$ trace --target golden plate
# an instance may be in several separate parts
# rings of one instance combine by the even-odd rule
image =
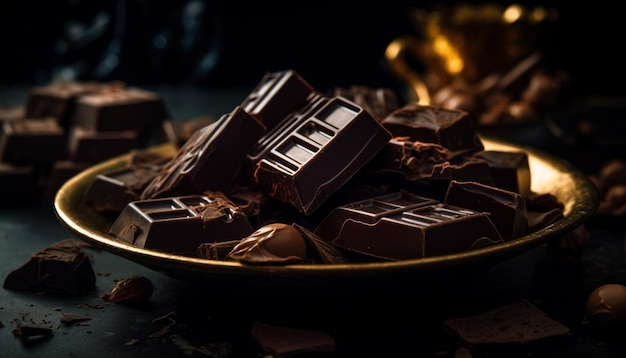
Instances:
[[[122,167],[127,160],[127,156],[120,156],[89,168],[66,182],[59,190],[54,202],[54,208],[59,219],[75,236],[97,247],[169,276],[185,280],[210,284],[216,287],[239,287],[245,290],[317,289],[328,287],[373,288],[379,286],[406,285],[407,281],[416,282],[449,273],[454,274],[474,271],[508,259],[566,233],[583,223],[595,212],[599,199],[595,188],[585,175],[563,160],[532,148],[527,148],[489,139],[482,139],[487,150],[524,151],[528,152],[531,171],[531,189],[538,193],[552,193],[565,205],[564,218],[541,230],[517,239],[493,246],[457,254],[391,262],[376,262],[324,265],[250,266],[232,262],[203,259],[176,255],[135,247],[119,241],[107,233],[113,219],[102,216],[83,202],[83,195],[87,187],[97,175]],[[148,149],[164,155],[175,155],[176,147],[166,144]]]

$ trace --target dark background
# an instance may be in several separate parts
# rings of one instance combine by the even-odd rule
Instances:
[[[82,80],[121,80],[135,85],[192,83],[207,86],[254,86],[265,72],[291,68],[297,70],[315,87],[349,86],[354,84],[395,87],[401,85],[386,68],[383,58],[386,45],[397,36],[412,33],[413,29],[408,14],[411,8],[432,8],[433,4],[456,3],[451,1],[388,0],[377,2],[320,0],[303,2],[263,1],[209,1],[197,0],[175,1],[102,0],[26,1],[8,0],[0,5],[0,38],[3,47],[0,74],[0,84],[18,83],[25,84],[45,83],[55,78],[72,78]],[[624,72],[622,68],[620,23],[623,15],[605,0],[579,3],[547,1],[521,1],[527,8],[539,5],[559,10],[560,18],[554,41],[550,46],[551,56],[556,66],[571,73],[578,92],[598,94],[624,94]]]

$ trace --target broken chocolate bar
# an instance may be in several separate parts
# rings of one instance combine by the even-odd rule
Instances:
[[[408,137],[410,141],[438,144],[453,153],[459,153],[476,152],[485,148],[475,129],[474,123],[467,112],[460,110],[446,109],[434,106],[413,104],[408,104],[392,112],[381,123],[396,137]]]
[[[353,103],[340,97],[335,97],[327,102],[309,117],[303,118],[299,124],[286,136],[272,145],[264,157],[258,162],[254,179],[272,196],[290,204],[306,215],[310,214],[352,177],[391,139],[391,134],[377,121],[360,107]]]
[[[389,260],[414,259],[462,252],[503,242],[503,239],[489,218],[487,214],[440,203],[434,203],[433,199],[422,197],[409,193],[394,193],[379,197],[338,207],[331,211],[314,232],[323,240],[346,250],[377,258]]]
[[[489,213],[489,217],[500,233],[505,240],[516,238],[525,235],[528,229],[528,221],[525,202],[524,198],[520,194],[495,187],[473,182],[468,182],[452,181],[449,186],[444,202],[447,204],[465,208],[476,211]]]
[[[196,131],[171,160],[145,189],[141,196],[142,200],[161,197],[196,194],[201,194],[207,191],[226,191],[232,184],[234,179],[241,168],[248,153],[265,131],[264,125],[256,118],[237,106],[232,112],[224,115],[217,121]]]
[[[274,127],[288,115],[304,106],[309,96],[315,92],[314,88],[296,72],[291,70],[266,73],[261,80],[247,97],[242,102],[240,106],[249,113],[259,118],[268,130]]]
[[[178,254],[193,254],[201,243],[227,241],[244,238],[252,233],[253,229],[244,213],[220,192],[204,195],[195,195],[134,201],[128,204],[122,211],[111,226],[110,233],[119,240],[138,247]]]
[[[73,239],[66,239],[35,253],[24,265],[9,273],[4,282],[3,288],[73,295],[85,294],[92,291],[95,287],[95,274],[88,256],[82,249],[79,242]]]

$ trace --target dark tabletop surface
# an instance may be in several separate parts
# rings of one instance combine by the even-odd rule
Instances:
[[[96,292],[76,297],[14,290],[0,289],[0,357],[162,356],[259,357],[265,353],[251,337],[251,329],[254,322],[326,332],[335,339],[336,347],[327,357],[459,357],[463,344],[443,329],[443,320],[476,313],[505,304],[527,300],[570,329],[570,334],[559,339],[522,346],[490,348],[469,348],[472,357],[626,357],[626,330],[604,331],[590,324],[585,317],[584,304],[591,291],[605,283],[626,284],[626,260],[624,246],[626,226],[620,218],[609,219],[593,216],[585,225],[590,235],[580,259],[570,261],[558,260],[548,254],[545,246],[540,246],[491,267],[437,282],[436,271],[430,284],[412,282],[390,295],[386,292],[321,292],[311,295],[301,295],[296,292],[278,294],[220,290],[170,277],[107,252],[85,247],[97,275]],[[57,218],[50,199],[31,204],[0,206],[0,280],[27,261],[33,253],[71,236]],[[215,89],[165,86],[153,88],[163,95],[176,120],[205,114],[217,116],[229,111],[243,99],[247,89]],[[614,153],[607,141],[573,145],[546,140],[541,136],[522,137],[518,134],[505,133],[507,138],[548,149],[590,173]],[[106,302],[100,296],[111,289],[117,280],[135,275],[145,276],[153,283],[154,292],[148,304],[137,306]],[[25,343],[13,335],[13,329],[21,323],[51,328],[53,337]],[[613,121],[614,99],[593,101],[578,116],[596,116],[607,122]],[[25,98],[27,86],[6,86],[2,88],[2,105],[21,103]],[[81,325],[65,325],[59,321],[62,313],[88,316],[92,319]],[[165,334],[163,322],[154,319],[173,312],[174,323]]]

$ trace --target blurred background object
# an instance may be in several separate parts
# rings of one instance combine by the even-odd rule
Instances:
[[[357,85],[399,87],[403,84],[391,74],[383,60],[386,46],[395,38],[414,31],[411,15],[413,8],[429,9],[436,5],[460,3],[456,1],[389,0],[372,4],[351,0],[340,2],[325,0],[311,2],[182,0],[174,2],[138,0],[57,0],[27,1],[7,0],[0,3],[0,37],[4,49],[0,78],[1,84],[16,83],[32,84],[45,83],[57,78],[87,80],[119,80],[137,84],[171,84],[192,83],[211,86],[253,86],[264,72],[294,68],[320,88]],[[555,62],[572,74],[577,91],[604,94],[624,94],[624,77],[618,43],[620,15],[607,0],[579,5],[572,3],[546,0],[516,2],[528,8],[541,6],[558,10],[559,22],[552,48]],[[512,2],[498,2],[507,6]]]

